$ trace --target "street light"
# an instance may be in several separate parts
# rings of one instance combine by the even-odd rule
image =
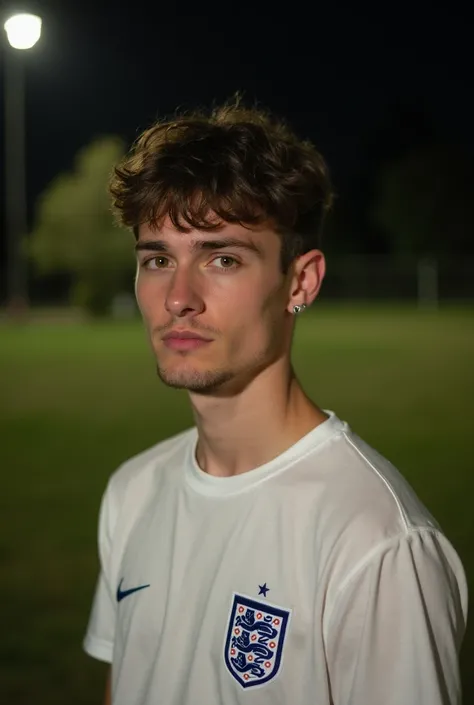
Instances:
[[[41,18],[35,15],[22,13],[12,16],[4,23],[4,27],[7,34],[8,41],[13,48],[23,50],[31,48],[36,44],[40,37],[42,21]]]
[[[25,124],[24,107],[25,103],[23,65],[17,50],[24,50],[32,48],[40,38],[42,21],[39,16],[23,13],[11,16],[3,23],[9,45],[5,49],[5,73],[4,77],[5,97],[5,204],[7,239],[7,300],[11,313],[21,312],[27,306],[27,286],[26,265],[23,250],[23,240],[27,231],[25,159]]]

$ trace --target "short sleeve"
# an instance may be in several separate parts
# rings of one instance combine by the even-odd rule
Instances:
[[[458,705],[462,702],[459,669],[459,653],[466,626],[467,612],[467,586],[463,567],[454,549],[445,537],[436,530],[414,530],[385,544],[355,570],[340,588],[329,622],[326,639],[326,655],[334,705]]]
[[[112,484],[110,480],[102,499],[99,515],[98,543],[100,562],[100,571],[96,586],[89,622],[83,644],[84,650],[91,656],[108,663],[112,662],[116,615],[116,602],[112,586],[111,573],[112,548],[113,542],[112,538],[116,521],[117,509],[113,499]]]

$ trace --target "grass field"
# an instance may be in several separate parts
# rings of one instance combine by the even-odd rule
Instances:
[[[24,327],[0,326],[0,465],[2,472],[1,513],[3,524],[0,536],[2,631],[0,646],[0,702],[10,705],[91,705],[102,701],[104,666],[83,654],[81,647],[97,571],[96,526],[99,502],[107,477],[125,458],[193,423],[184,394],[164,388],[156,378],[152,359],[140,323],[73,324],[34,323]],[[368,309],[321,306],[300,319],[294,354],[295,367],[311,396],[323,407],[332,409],[400,468],[441,524],[462,557],[472,590],[474,583],[474,524],[472,506],[474,491],[474,374],[474,310],[448,309],[433,313],[383,307]],[[474,705],[474,635],[468,630],[463,654],[464,704]]]

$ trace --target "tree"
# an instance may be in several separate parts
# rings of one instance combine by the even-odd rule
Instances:
[[[94,315],[104,315],[109,311],[114,296],[125,288],[133,276],[134,262],[131,239],[114,224],[107,187],[108,180],[114,164],[124,154],[124,146],[119,139],[109,136],[95,141],[79,152],[72,171],[58,176],[47,188],[39,199],[34,229],[28,244],[28,252],[42,273],[67,272],[73,276],[72,301]]]
[[[430,145],[416,149],[387,164],[380,170],[375,186],[374,202],[371,211],[372,223],[386,233],[391,243],[391,249],[395,254],[440,257],[451,254],[465,255],[474,253],[474,202],[472,198],[474,187],[474,170],[472,162],[468,157],[451,147],[440,145]]]

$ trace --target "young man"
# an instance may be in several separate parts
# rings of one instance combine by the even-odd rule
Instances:
[[[111,188],[122,223],[135,232],[137,260],[136,294],[163,382],[188,391],[196,426],[130,459],[111,477],[101,505],[99,539],[101,570],[84,647],[89,654],[112,664],[106,701],[118,705],[451,705],[460,702],[458,656],[466,623],[467,591],[463,568],[453,546],[395,468],[353,433],[346,423],[312,403],[295,377],[290,358],[295,318],[317,298],[326,268],[318,240],[332,193],[323,159],[311,145],[300,141],[283,125],[258,112],[233,105],[206,115],[185,116],[149,128],[117,171]]]

